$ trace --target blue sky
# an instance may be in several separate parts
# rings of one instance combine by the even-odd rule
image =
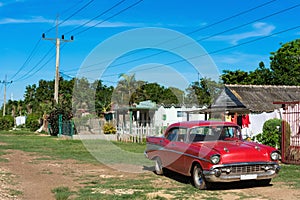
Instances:
[[[211,62],[221,74],[223,70],[235,70],[254,71],[258,66],[258,62],[263,61],[269,68],[269,55],[280,47],[280,43],[285,43],[299,38],[300,32],[299,24],[300,14],[300,2],[289,0],[251,0],[247,1],[233,0],[214,0],[210,1],[194,0],[129,0],[75,0],[71,1],[63,0],[0,0],[0,38],[1,42],[0,51],[0,80],[4,81],[7,75],[7,81],[12,81],[7,87],[7,99],[11,98],[15,100],[22,99],[27,85],[38,84],[39,79],[53,80],[55,75],[55,46],[53,41],[43,40],[41,36],[44,32],[47,38],[56,38],[55,24],[58,15],[59,28],[58,33],[59,37],[64,34],[66,40],[74,35],[74,42],[62,42],[60,56],[60,70],[64,78],[80,76],[86,73],[93,74],[93,78],[100,78],[108,85],[117,83],[121,73],[137,73],[137,79],[142,79],[149,82],[158,82],[167,86],[177,86],[174,80],[178,74],[182,75],[183,80],[187,85],[204,75],[192,67],[190,62],[175,62],[183,58],[182,55],[176,55],[177,49],[183,46],[182,52],[189,52],[191,47],[184,42],[192,40],[204,49],[199,51],[199,59],[203,53],[209,55]],[[112,54],[132,42],[137,43],[138,36],[135,31],[132,39],[126,38],[113,46],[106,46],[101,44],[108,44],[129,31],[145,28],[150,28],[162,29],[162,34],[149,34],[148,37],[160,37],[160,40],[152,40],[156,42],[167,40],[169,51],[164,48],[144,48],[151,45],[150,42],[144,46],[138,46],[109,61],[105,71],[100,70],[106,50]],[[172,31],[186,39],[173,40],[167,36],[173,35]],[[3,103],[4,84],[0,84],[0,103]],[[170,34],[164,32],[164,29],[171,30]],[[94,56],[102,52],[101,57]]]

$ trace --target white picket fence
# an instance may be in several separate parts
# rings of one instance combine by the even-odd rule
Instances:
[[[141,143],[145,142],[145,138],[148,136],[157,136],[162,134],[163,132],[162,127],[153,127],[145,126],[142,126],[138,127],[133,127],[119,128],[119,130],[117,130],[117,139],[120,141],[126,142]]]

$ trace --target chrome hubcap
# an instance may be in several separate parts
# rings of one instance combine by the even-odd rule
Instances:
[[[203,183],[202,175],[200,170],[198,169],[196,169],[194,175],[194,179],[197,184],[202,185]]]

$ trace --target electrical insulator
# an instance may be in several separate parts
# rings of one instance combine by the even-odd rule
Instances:
[[[64,35],[63,35],[61,37],[64,41]]]
[[[42,36],[42,38],[45,38],[45,33],[43,33]]]
[[[71,36],[71,40],[74,40],[74,36]]]

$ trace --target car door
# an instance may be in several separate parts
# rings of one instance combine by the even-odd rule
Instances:
[[[165,148],[166,148],[166,152],[168,152],[166,156],[166,160],[170,169],[178,172],[181,173],[185,170],[185,154],[186,150],[188,147],[188,145],[186,141],[187,133],[187,129],[185,128],[177,127],[170,130],[172,134],[176,135],[175,136]]]

